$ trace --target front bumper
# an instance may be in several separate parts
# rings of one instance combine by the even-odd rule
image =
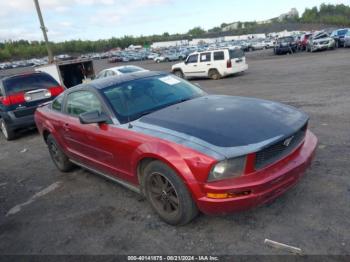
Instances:
[[[203,213],[210,214],[222,214],[245,210],[262,205],[273,200],[281,195],[297,183],[304,174],[305,170],[309,167],[314,156],[317,144],[317,138],[312,132],[307,131],[303,144],[295,151],[292,154],[272,165],[241,178],[240,182],[234,183],[227,182],[225,186],[214,186],[209,183],[204,186],[206,192],[220,193],[249,191],[251,193],[247,195],[223,199],[213,199],[205,196],[200,198],[196,201],[198,207]]]

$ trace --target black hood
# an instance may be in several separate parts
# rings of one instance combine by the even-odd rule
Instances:
[[[191,100],[162,109],[141,118],[139,121],[145,123],[183,133],[190,136],[198,138],[216,146],[223,147],[229,147],[244,146],[259,143],[277,137],[287,137],[300,129],[308,120],[308,116],[295,108],[275,102],[251,98],[209,95]]]

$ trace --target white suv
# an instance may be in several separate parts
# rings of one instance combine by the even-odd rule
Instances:
[[[190,54],[184,62],[176,64],[172,66],[172,72],[177,76],[182,78],[201,77],[208,77],[216,80],[222,77],[242,72],[248,69],[248,65],[246,64],[246,60],[244,54],[242,50],[238,48],[232,49],[224,49],[210,50],[201,52],[197,52]]]

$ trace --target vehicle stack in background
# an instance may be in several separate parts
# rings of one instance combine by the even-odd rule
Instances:
[[[55,56],[55,61],[64,61],[78,58],[95,60],[102,59],[107,59],[111,63],[117,63],[134,61],[151,60],[157,63],[183,60],[191,53],[223,48],[228,48],[239,47],[245,52],[250,52],[258,50],[273,48],[275,54],[280,54],[293,53],[297,51],[308,51],[312,52],[350,46],[350,28],[341,28],[343,29],[330,30],[326,29],[321,31],[314,32],[294,31],[284,31],[276,33],[243,35],[200,39],[161,42],[153,43],[150,47],[146,48],[132,45],[128,48],[123,49],[117,48],[101,53],[90,53],[73,56],[66,54],[62,54]],[[24,60],[4,62],[0,63],[0,70],[3,70],[22,67],[35,67],[44,65],[48,63],[48,57]],[[289,48],[285,48],[285,43],[288,43]]]

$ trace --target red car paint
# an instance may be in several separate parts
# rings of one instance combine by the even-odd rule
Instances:
[[[116,126],[105,124],[80,124],[79,119],[62,113],[51,110],[46,105],[39,108],[35,114],[35,119],[39,132],[45,136],[48,132],[52,134],[68,157],[90,167],[125,181],[135,186],[139,186],[138,167],[142,159],[151,158],[161,160],[175,170],[178,175],[183,179],[199,209],[206,214],[217,214],[243,210],[266,203],[277,197],[293,186],[304,173],[305,169],[309,166],[317,145],[317,139],[311,131],[307,131],[304,141],[292,153],[275,163],[260,170],[254,170],[255,153],[248,155],[244,173],[239,177],[213,182],[207,182],[208,174],[217,161],[213,158],[181,145],[165,140],[135,132],[131,129],[120,128]],[[234,197],[223,199],[213,199],[208,197],[207,193],[231,193]]]

